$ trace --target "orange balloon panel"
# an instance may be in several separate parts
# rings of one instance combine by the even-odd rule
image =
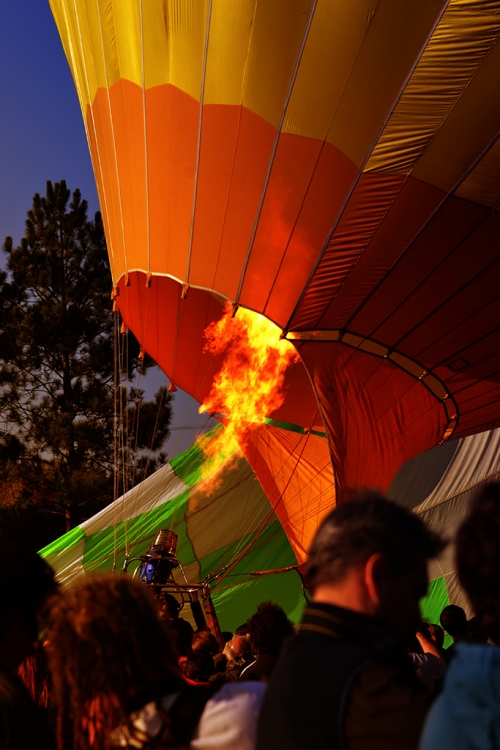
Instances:
[[[300,349],[302,358],[311,372],[316,391],[319,397],[327,429],[330,436],[340,502],[344,499],[343,489],[367,486],[386,491],[393,477],[403,462],[437,444],[447,428],[448,418],[445,408],[421,381],[392,362],[346,346],[324,343],[306,343]]]
[[[318,526],[326,513],[333,509],[335,502],[335,485],[327,438],[308,433],[303,434],[267,425],[262,425],[247,432],[247,442],[243,449],[288,537],[300,565],[307,560],[307,553]]]
[[[204,350],[206,341],[204,333],[208,325],[221,317],[223,312],[221,300],[203,290],[191,289],[183,300],[180,285],[168,277],[153,277],[147,286],[145,273],[136,272],[129,274],[127,282],[123,278],[118,285],[119,294],[117,298],[121,313],[126,323],[142,343],[145,349],[168,375],[173,383],[189,393],[200,402],[206,400],[212,386],[214,376],[220,371],[224,355],[215,355]],[[283,387],[285,395],[284,403],[268,416],[273,419],[290,423],[306,429],[325,430],[316,397],[307,372],[302,363],[298,361],[290,365],[286,372]]]
[[[461,436],[500,424],[500,302],[498,237],[500,230],[500,0],[449,1],[395,0],[259,0],[179,2],[168,0],[50,0],[81,101],[104,218],[114,279],[120,290],[118,305],[127,323],[172,379],[199,399],[208,392],[221,361],[204,353],[203,327],[221,314],[224,299],[266,315],[296,344],[305,365],[291,367],[281,419],[304,427],[317,420],[316,391],[327,428],[339,487],[369,483],[385,488],[403,459],[452,436]]]
[[[140,270],[158,275],[166,275],[199,288],[213,290],[248,307],[265,312],[282,324],[288,318],[311,272],[321,246],[355,176],[356,166],[333,146],[292,134],[282,134],[273,157],[275,129],[267,122],[242,106],[205,105],[197,160],[199,103],[170,84],[143,91],[135,84],[121,79],[108,91],[99,89],[92,105],[87,108],[87,130],[96,134],[90,146],[106,202],[105,209],[114,280],[118,281],[127,271]],[[241,291],[239,287],[250,246],[252,250]],[[266,175],[271,158],[273,166],[270,176]],[[254,223],[261,212],[257,232]]]

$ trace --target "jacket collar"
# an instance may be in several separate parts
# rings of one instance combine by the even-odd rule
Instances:
[[[373,647],[384,645],[393,640],[383,621],[357,612],[332,605],[312,602],[305,610],[298,630],[316,632],[338,640],[351,642]]]

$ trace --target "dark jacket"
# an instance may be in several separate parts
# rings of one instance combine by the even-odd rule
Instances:
[[[279,658],[275,655],[265,654],[261,654],[256,657],[255,661],[241,671],[238,679],[243,680],[251,680],[268,682]]]
[[[285,644],[265,695],[259,721],[257,750],[275,750],[280,747],[289,750],[341,750],[412,750],[417,747],[421,728],[430,703],[429,693],[418,682],[409,658],[377,620],[351,611],[323,604],[312,604],[306,609],[298,634],[289,638]]]

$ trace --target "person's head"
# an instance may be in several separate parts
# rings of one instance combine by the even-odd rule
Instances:
[[[235,636],[247,636],[248,634],[248,621],[238,626],[235,630]]]
[[[37,554],[14,545],[9,545],[4,542],[0,551],[0,667],[10,671],[14,671],[31,652],[38,637],[38,620],[47,599],[57,588],[52,568]]]
[[[467,620],[465,612],[462,608],[456,605],[450,604],[442,610],[440,617],[440,621],[443,628],[448,634],[454,638],[462,638],[466,636],[467,624]]]
[[[169,640],[157,613],[154,599],[146,586],[125,576],[96,576],[61,592],[51,600],[47,630],[49,667],[52,675],[55,703],[58,715],[57,730],[59,748],[71,747],[75,750],[82,750],[92,744],[93,750],[107,749],[110,731],[128,720],[128,715],[139,699],[145,703],[179,689],[183,683]]]
[[[436,624],[430,623],[428,626],[428,630],[430,637],[435,644],[438,648],[442,648],[444,643],[444,632],[443,628]]]
[[[466,633],[468,639],[487,642],[487,638],[484,634],[481,625],[476,615],[467,621],[467,626]]]
[[[245,666],[251,659],[252,655],[250,641],[246,636],[235,636],[225,644],[224,653],[227,659],[227,664],[228,668]]]
[[[251,647],[255,655],[267,654],[270,655],[277,655],[285,638],[294,633],[294,628],[283,609],[278,605],[270,601],[266,601],[258,605],[257,612],[248,620],[248,631]]]
[[[376,617],[385,618],[391,630],[406,642],[416,630],[420,621],[419,600],[427,591],[427,561],[437,555],[445,546],[440,537],[428,529],[418,516],[377,494],[372,492],[359,495],[339,506],[324,519],[312,543],[306,568],[306,578],[314,600],[334,604]]]
[[[214,657],[220,650],[217,640],[213,634],[208,630],[197,630],[192,637],[192,651],[204,651]]]
[[[479,622],[481,631],[496,643],[500,642],[500,483],[490,483],[474,498],[468,515],[459,528],[456,539],[456,556],[458,576],[461,584],[468,596]]]
[[[193,651],[187,658],[184,664],[184,670],[187,677],[192,680],[198,682],[208,682],[209,678],[213,675],[215,671],[213,658],[209,653],[202,651]]]
[[[173,620],[178,618],[181,607],[180,603],[172,594],[166,593],[160,593],[156,599],[160,619],[171,619]]]
[[[192,649],[192,640],[193,632],[186,628],[179,628],[177,624],[181,621],[180,618],[174,619],[165,619],[160,617],[163,621],[174,652],[179,657],[188,655]]]

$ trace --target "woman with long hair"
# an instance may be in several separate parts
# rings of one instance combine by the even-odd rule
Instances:
[[[94,578],[59,593],[52,601],[47,626],[48,654],[57,718],[57,738],[59,750],[109,750],[115,747],[143,748],[149,750],[163,748],[190,748],[198,750],[217,747],[221,750],[250,750],[254,747],[255,725],[262,693],[259,685],[224,685],[219,691],[189,686],[183,678],[167,635],[158,617],[154,600],[145,586],[125,576],[103,576]]]

